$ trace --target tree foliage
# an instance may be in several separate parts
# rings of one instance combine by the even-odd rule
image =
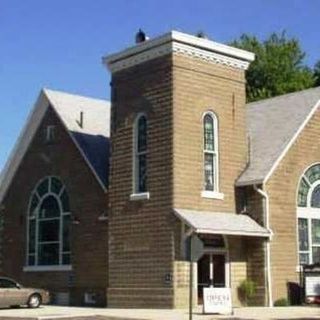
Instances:
[[[320,59],[315,65],[314,70],[315,84],[316,86],[320,86]]]
[[[285,31],[279,34],[273,32],[266,41],[261,41],[254,36],[244,34],[237,40],[233,41],[230,45],[255,53],[255,61],[252,62],[247,72],[247,101],[254,101],[279,95],[312,87],[315,85],[315,77],[313,71],[304,64],[304,60],[305,54],[302,50],[299,41],[294,38],[287,38]],[[318,70],[320,75],[320,62]]]

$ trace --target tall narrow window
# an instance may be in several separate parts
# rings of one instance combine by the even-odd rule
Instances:
[[[134,171],[134,193],[143,193],[147,191],[147,120],[145,115],[139,115],[136,121],[135,128],[135,148]]]
[[[28,220],[28,243],[27,266],[41,266],[70,265],[70,215],[68,195],[64,186],[60,180],[54,177],[47,177],[41,181],[33,192],[30,200]]]
[[[212,113],[206,113],[203,119],[204,137],[204,188],[205,191],[218,191],[218,153],[217,120],[216,116]]]

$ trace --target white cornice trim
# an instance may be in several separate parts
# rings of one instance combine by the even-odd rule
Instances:
[[[211,62],[224,64],[234,68],[247,69],[251,61],[254,61],[254,54],[237,48],[232,47],[209,40],[175,31],[170,32],[157,38],[138,44],[133,47],[124,50],[118,53],[109,55],[103,58],[103,63],[109,68],[112,73],[167,54],[175,52],[191,56]]]

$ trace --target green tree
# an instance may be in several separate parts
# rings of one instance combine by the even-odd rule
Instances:
[[[247,81],[247,101],[254,101],[304,89],[315,86],[315,78],[311,69],[304,64],[305,53],[301,49],[299,41],[294,38],[287,38],[285,31],[280,34],[272,33],[267,40],[261,41],[254,36],[244,34],[237,40],[233,41],[230,45],[255,53],[255,61],[251,63],[246,75]]]
[[[314,69],[315,85],[318,86],[320,86],[320,59],[316,64],[314,68]]]

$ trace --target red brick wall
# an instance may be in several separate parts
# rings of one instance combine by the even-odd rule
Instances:
[[[99,305],[105,304],[105,293],[107,285],[107,273],[108,227],[107,222],[98,221],[98,217],[107,210],[107,197],[95,178],[53,110],[49,108],[40,126],[37,131],[5,197],[3,248],[3,273],[29,286],[43,287],[55,292],[71,291],[71,302],[75,304],[83,304],[83,292],[93,289],[99,293]],[[59,176],[65,185],[69,195],[72,214],[81,222],[77,224],[72,224],[71,228],[72,272],[24,272],[22,268],[25,264],[26,250],[26,220],[29,197],[38,181],[48,175]],[[47,125],[55,125],[55,143],[48,145],[44,143],[45,129]],[[70,276],[74,279],[73,285],[69,287]]]

